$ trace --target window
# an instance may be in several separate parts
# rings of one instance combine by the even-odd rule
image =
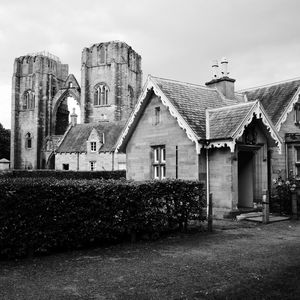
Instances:
[[[91,152],[96,152],[96,142],[92,142],[90,143],[91,147]]]
[[[91,171],[95,171],[96,169],[96,162],[94,161],[90,161],[89,163],[90,165],[90,169]]]
[[[300,175],[300,147],[295,147],[295,150],[296,154],[295,152],[296,156],[295,154],[296,158],[295,156],[296,173],[299,177]]]
[[[28,109],[34,109],[35,103],[35,94],[30,90],[29,90],[25,92],[23,96],[23,109],[27,110]]]
[[[299,102],[297,103],[296,103],[294,107],[295,113],[295,123],[298,123],[296,124],[300,123],[300,102]]]
[[[159,124],[160,122],[160,107],[155,107],[155,125]]]
[[[108,87],[104,84],[100,84],[95,87],[94,100],[94,105],[108,105],[108,95],[109,91]]]
[[[128,86],[128,104],[130,108],[133,108],[134,106],[134,93],[133,89],[129,84]]]
[[[62,164],[63,171],[64,170],[69,170],[69,164]]]
[[[28,132],[25,137],[25,146],[27,149],[31,149],[32,147],[32,137],[31,133]]]
[[[71,82],[70,81],[68,87],[71,88],[73,87],[73,83]]]
[[[166,151],[165,146],[156,146],[154,147],[153,148],[153,160],[152,164],[153,170],[153,178],[156,179],[165,179],[166,177]]]

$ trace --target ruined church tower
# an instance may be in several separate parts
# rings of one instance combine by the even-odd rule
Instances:
[[[131,112],[141,91],[142,83],[141,56],[134,51],[130,46],[123,42],[115,41],[110,42],[95,44],[88,48],[84,48],[82,52],[81,77],[81,119],[86,123],[102,121],[113,121],[126,120]]]
[[[71,112],[68,106],[68,98],[71,97],[80,105],[81,123],[115,122],[126,121],[132,111],[140,93],[142,84],[141,56],[125,43],[117,41],[95,44],[88,48],[84,48],[82,52],[81,71],[81,88],[73,74],[68,74],[68,65],[60,62],[59,58],[51,54],[43,52],[22,56],[15,59],[12,83],[11,154],[11,169],[36,169],[55,168],[55,160],[56,150],[60,142],[67,133],[70,127],[69,116]]]
[[[11,146],[11,168],[16,169],[37,169],[44,168],[45,161],[42,155],[42,148],[45,137],[50,134],[51,112],[51,100],[64,83],[68,75],[68,65],[62,64],[57,57],[48,53],[43,52],[19,57],[15,59],[12,81],[12,103]]]

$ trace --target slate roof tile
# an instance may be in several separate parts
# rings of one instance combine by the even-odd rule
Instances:
[[[96,129],[102,143],[102,135],[104,132],[105,141],[99,152],[108,152],[113,151],[118,137],[124,126],[124,122],[111,123],[109,122],[104,122],[100,123],[94,123],[78,124],[72,127],[56,151],[59,153],[63,153],[86,152],[87,148],[86,143],[94,127]]]
[[[151,77],[165,95],[171,102],[180,114],[185,120],[197,135],[200,138],[205,138],[206,134],[206,120],[205,110],[207,109],[221,107],[231,105],[234,103],[238,103],[238,100],[232,100],[226,99],[215,89],[210,88],[198,85],[181,82],[155,77]]]
[[[274,124],[278,124],[277,123],[287,107],[290,101],[300,85],[300,79],[297,79],[285,82],[284,82],[262,87],[256,88],[258,89],[244,90],[244,91],[249,101],[259,100],[262,104],[264,108]]]
[[[208,111],[209,117],[209,139],[225,139],[232,138],[235,132],[241,124],[253,106],[254,104],[253,102],[240,104],[233,106]]]

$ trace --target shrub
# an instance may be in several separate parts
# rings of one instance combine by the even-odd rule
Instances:
[[[11,170],[9,171],[1,172],[0,175],[1,177],[10,178],[20,177],[27,178],[45,178],[52,177],[58,179],[113,179],[117,180],[122,178],[126,178],[126,170],[106,171],[72,171],[50,170]]]
[[[202,186],[199,182],[191,181],[172,180],[143,182],[139,183],[122,180],[59,180],[50,178],[0,178],[0,258],[22,257],[33,254],[41,254],[61,250],[78,248],[105,243],[138,238],[144,235],[153,236],[177,228],[186,228],[189,220],[195,219],[202,220],[204,204]]]

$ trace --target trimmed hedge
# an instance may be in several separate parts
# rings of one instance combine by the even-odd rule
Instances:
[[[167,180],[163,181],[134,182],[109,180],[59,180],[52,178],[1,178],[0,186],[0,258],[6,258],[21,257],[83,247],[124,240],[139,238],[143,236],[153,237],[170,230],[186,228],[188,221],[194,219],[203,220],[203,209],[205,205],[202,184],[196,181]]]
[[[122,178],[126,178],[126,170],[106,171],[72,171],[50,170],[8,170],[10,171],[0,172],[0,177],[11,178],[19,177],[28,178],[43,178],[52,177],[58,179],[112,179],[117,180]]]

